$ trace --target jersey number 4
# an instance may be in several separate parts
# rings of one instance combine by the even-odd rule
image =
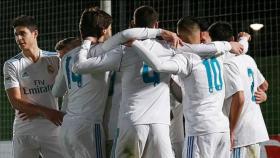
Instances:
[[[214,88],[218,91],[222,89],[223,85],[222,73],[221,72],[220,64],[216,58],[209,58],[211,59],[207,59],[203,60],[203,65],[205,66],[207,75],[208,82],[209,88],[209,92],[213,94]],[[213,87],[213,82],[214,82],[214,86]],[[214,81],[213,80],[214,78]]]
[[[151,69],[148,65],[144,63],[142,69],[142,78],[145,84],[146,83],[154,83],[154,87],[155,86],[160,83],[160,74],[154,71],[152,71],[153,74],[152,75],[148,72],[152,72],[148,69]]]
[[[76,74],[72,72],[70,66],[69,68],[70,62],[72,58],[71,56],[70,56],[66,58],[66,66],[65,64],[66,68],[67,80],[68,84],[68,88],[71,89],[71,85],[72,81],[74,83],[76,82],[78,87],[81,87],[82,85],[82,76],[80,74]]]

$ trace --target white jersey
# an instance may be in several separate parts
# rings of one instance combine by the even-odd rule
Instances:
[[[133,124],[149,124],[153,123],[170,124],[170,107],[169,86],[170,74],[154,72],[148,65],[144,63],[142,59],[135,53],[134,49],[128,47],[124,50],[125,54],[123,57],[120,70],[122,74],[122,100],[120,110],[120,120],[125,119]],[[148,39],[142,42],[142,43],[146,48],[154,51],[159,58],[168,59],[175,53],[165,41],[153,40]]]
[[[40,56],[38,62],[34,63],[27,58],[21,53],[10,59],[5,62],[3,70],[4,74],[4,84],[6,90],[11,88],[18,87],[20,88],[22,98],[30,103],[34,104],[38,104],[52,109],[58,109],[57,98],[54,97],[51,92],[58,70],[59,66],[59,59],[57,53],[53,52],[44,51],[40,50]],[[19,135],[33,135],[37,136],[46,135],[58,135],[58,129],[53,123],[46,119],[41,117],[38,117],[31,120],[22,121],[18,115],[18,110],[16,110],[14,123],[13,130],[14,134]]]
[[[147,49],[136,41],[133,46],[140,51],[137,52],[154,68],[158,71],[164,72],[175,73],[180,75],[184,86],[183,91],[184,97],[183,95],[184,115],[186,120],[186,124],[185,124],[188,137],[189,136],[194,136],[207,134],[221,132],[229,132],[229,126],[227,117],[223,114],[222,110],[225,93],[224,83],[223,78],[223,59],[232,56],[229,52],[225,51],[226,54],[217,57],[207,58],[203,58],[195,54],[191,53],[182,52],[183,54],[178,54],[174,56],[170,61],[164,62],[159,59],[153,54],[154,52],[147,51]]]
[[[187,54],[186,52],[185,56],[189,63],[186,70],[182,76],[181,74],[181,79],[184,84],[184,89],[183,104],[185,120],[185,125],[188,136],[194,136],[214,133],[221,132],[225,132],[229,131],[229,126],[227,117],[223,114],[222,110],[225,93],[225,88],[223,78],[223,60],[224,56],[216,57],[208,59],[204,59],[194,54]]]
[[[105,107],[105,103],[107,96],[108,84],[107,86],[108,73],[104,72],[97,73],[93,74],[86,74],[82,75],[73,73],[72,71],[72,67],[80,49],[80,47],[77,47],[69,52],[62,58],[60,70],[54,86],[54,91],[58,90],[63,92],[67,91],[68,98],[66,111],[66,115],[64,119],[78,118],[84,120],[96,122],[102,122]],[[92,47],[96,50],[90,53],[93,53],[88,56],[94,56],[101,51],[99,46]]]
[[[254,94],[257,90],[257,89],[265,80],[263,76],[260,72],[254,60],[250,56],[246,55],[242,55],[226,60],[224,65],[225,69],[224,70],[226,89],[226,93],[225,110],[228,115],[229,113],[231,102],[231,96],[239,91],[244,91],[245,100],[244,105],[235,129],[234,132],[235,137],[234,142],[235,147],[240,147],[265,141],[269,139],[267,131],[265,124],[260,107],[255,101]]]
[[[118,121],[119,111],[121,100],[121,74],[118,72],[114,71],[112,74],[110,81],[110,85],[108,98],[106,103],[106,107],[104,117],[104,126],[107,140],[113,140],[118,126]]]
[[[95,72],[109,70],[120,70],[122,75],[122,99],[120,111],[120,119],[125,119],[133,124],[161,123],[166,124],[170,124],[169,115],[170,109],[169,104],[169,90],[168,83],[170,78],[170,74],[162,73],[160,74],[155,72],[145,64],[141,58],[135,54],[135,51],[131,48],[126,48],[125,53],[114,53],[114,50],[98,57],[87,59],[87,55],[89,48],[90,41],[85,41],[82,48],[79,58],[73,69],[75,72],[82,73]],[[158,42],[155,40],[145,40],[143,43],[147,49],[157,52],[155,54],[165,60],[169,59],[174,53],[164,41]],[[100,44],[104,51],[109,50],[103,47],[108,46],[112,48],[113,44],[107,44],[110,43],[117,43],[116,40],[119,34],[117,34],[103,44]],[[210,47],[212,51],[217,52],[217,49],[212,45]],[[146,32],[144,37],[150,37],[147,35],[156,35],[156,33],[152,34]],[[140,32],[150,31],[147,29],[140,29]],[[188,50],[192,51],[192,47],[188,45]]]

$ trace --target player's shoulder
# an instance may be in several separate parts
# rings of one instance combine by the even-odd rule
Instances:
[[[59,54],[56,52],[49,51],[43,50],[41,50],[42,57],[59,57]]]
[[[237,55],[239,56],[234,56],[230,57],[225,60],[224,59],[224,64],[227,65],[238,65],[243,62],[244,58],[244,56],[242,55]]]
[[[13,64],[17,62],[20,62],[21,59],[24,58],[23,54],[22,53],[18,53],[18,54],[5,61],[4,65],[5,63],[5,65],[8,64]]]
[[[76,56],[79,52],[81,47],[79,46],[77,47],[72,49],[67,52],[61,59],[61,61],[63,61],[70,57],[71,57],[71,58]]]
[[[156,42],[161,46],[167,49],[170,49],[171,47],[170,43],[167,42],[167,41],[160,39],[154,39],[155,43]]]

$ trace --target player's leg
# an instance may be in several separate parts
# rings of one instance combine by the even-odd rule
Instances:
[[[234,148],[231,153],[231,158],[237,158],[235,157],[242,158],[260,158],[260,145],[258,144],[253,144],[251,145],[242,147]]]
[[[147,125],[131,125],[123,123],[120,123],[120,129],[119,136],[117,140],[116,146],[115,155],[112,155],[111,158],[113,157],[118,158],[131,158],[129,157],[137,158],[141,158],[141,157],[143,153],[146,142],[148,136],[149,130],[149,126]]]
[[[177,158],[182,158],[182,154],[184,142],[184,131],[183,114],[183,105],[179,103],[175,106],[173,106],[173,108],[171,110],[173,116],[171,119],[170,132],[170,136],[173,152],[174,150],[175,156]]]
[[[42,154],[43,158],[63,158],[62,146],[59,139],[59,136],[41,136],[39,137],[38,138],[38,142],[40,145],[40,153]]]
[[[14,158],[38,158],[39,156],[39,145],[35,138],[32,136],[24,136],[26,135],[18,136],[14,135],[12,143],[13,143],[13,152]]]
[[[94,140],[95,154],[96,158],[106,158],[106,146],[105,148],[106,140],[104,130],[102,124],[98,123],[99,124],[94,124]],[[88,149],[89,150],[91,150],[90,145]]]
[[[214,147],[216,147],[216,150],[214,156],[216,158],[229,158],[230,156],[230,136],[228,132],[223,132],[225,133],[217,133],[216,142],[217,142]]]
[[[189,136],[185,138],[185,143],[183,151],[183,157],[190,158],[205,158],[203,157],[212,158],[219,158],[217,157],[225,158],[229,158],[230,154],[229,155],[230,149],[230,144],[229,137],[228,133],[211,133],[213,134],[209,134],[197,136]]]
[[[199,150],[198,146],[197,137],[199,136],[187,136],[185,139],[184,145],[183,152],[182,154],[184,158],[200,158]]]
[[[169,125],[163,124],[150,124],[150,130],[146,145],[144,151],[144,153],[143,157],[146,158],[153,158],[157,157],[164,158],[174,158],[174,155],[172,149],[169,132]]]
[[[65,121],[62,126],[60,138],[61,137],[64,152],[67,158],[68,157],[78,157],[89,158],[102,157],[106,157],[105,148],[105,139],[104,132],[103,128],[101,124],[94,124],[87,122],[84,121],[80,122],[69,121]]]

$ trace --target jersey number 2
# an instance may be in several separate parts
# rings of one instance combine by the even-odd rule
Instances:
[[[69,68],[70,62],[70,60],[73,58],[70,56],[66,58],[66,66],[65,64],[66,68],[67,77],[68,85],[69,89],[71,89],[71,84],[72,82],[76,82],[78,87],[81,87],[82,85],[82,76],[80,74],[76,74],[71,71],[71,68]]]
[[[153,81],[154,85],[155,86],[160,83],[160,74],[156,72],[152,71],[153,74],[152,77],[150,73],[149,75],[150,70],[149,72],[149,67],[148,65],[144,63],[142,69],[142,78],[145,84],[146,83],[152,83]]]
[[[255,101],[254,90],[254,85],[255,87],[254,82],[254,73],[252,69],[250,68],[247,69],[248,76],[252,78],[251,87],[250,88],[252,96],[251,100],[252,98],[252,101]]]
[[[222,89],[223,83],[221,70],[220,65],[217,59],[215,58],[209,58],[211,59],[207,59],[203,60],[203,65],[205,66],[207,75],[208,82],[209,88],[209,92],[212,93],[213,93],[214,88],[218,91]],[[213,79],[214,77],[214,86],[213,85]],[[213,76],[212,75],[213,73]]]

